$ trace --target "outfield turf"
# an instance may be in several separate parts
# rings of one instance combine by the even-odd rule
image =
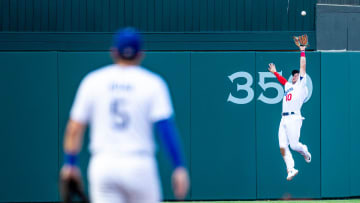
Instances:
[[[300,200],[282,201],[272,201],[268,200],[260,201],[203,201],[185,202],[175,202],[178,203],[360,203],[360,199],[353,199],[349,200]],[[165,201],[164,203],[166,203]],[[170,203],[169,201],[168,203]],[[174,203],[173,201],[172,203]]]

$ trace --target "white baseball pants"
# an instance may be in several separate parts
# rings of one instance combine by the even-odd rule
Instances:
[[[278,135],[279,139],[279,144],[280,148],[284,149],[284,159],[286,166],[288,170],[294,168],[294,161],[290,150],[289,149],[289,144],[291,149],[298,152],[302,155],[306,154],[307,152],[306,146],[299,142],[300,136],[300,132],[302,125],[303,119],[301,116],[297,115],[290,115],[286,116],[282,116],[281,122],[280,123]]]
[[[100,154],[91,158],[88,170],[89,188],[91,200],[92,203],[159,203],[161,200],[161,191],[156,162],[155,158],[149,155],[144,155],[120,156],[105,154]]]

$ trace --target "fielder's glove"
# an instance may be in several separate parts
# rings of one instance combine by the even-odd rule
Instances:
[[[64,203],[72,203],[74,198],[76,197],[80,198],[81,202],[86,203],[88,203],[89,202],[86,196],[84,191],[82,182],[80,178],[70,177],[70,178],[63,179],[65,178],[61,178],[60,183],[60,192],[61,196],[64,201]]]
[[[293,38],[296,45],[297,46],[300,48],[301,46],[308,47],[309,45],[308,41],[308,37],[305,33],[305,35],[299,36],[294,36]]]

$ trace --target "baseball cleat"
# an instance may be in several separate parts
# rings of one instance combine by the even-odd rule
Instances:
[[[294,168],[292,169],[290,169],[288,173],[287,180],[290,181],[298,174],[298,170]]]

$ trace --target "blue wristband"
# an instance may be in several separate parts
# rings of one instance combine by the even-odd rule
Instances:
[[[73,154],[71,154],[65,153],[65,163],[66,165],[75,166],[77,165],[77,159],[78,159],[77,155]]]

